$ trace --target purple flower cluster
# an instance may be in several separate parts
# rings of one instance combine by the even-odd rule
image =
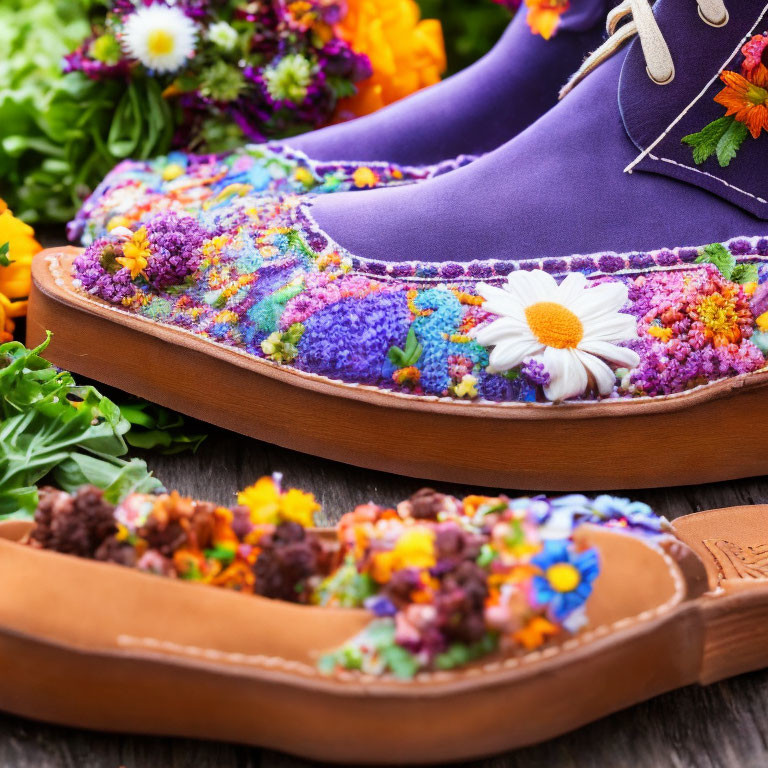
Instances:
[[[765,365],[764,355],[754,344],[745,340],[738,345],[708,346],[698,349],[683,341],[665,343],[647,339],[629,344],[641,356],[641,363],[632,373],[630,379],[632,389],[641,394],[655,396],[680,392],[693,387],[730,376],[754,372]]]
[[[83,289],[89,293],[111,303],[118,304],[124,303],[135,295],[136,291],[129,270],[120,266],[116,259],[122,255],[122,245],[109,238],[102,238],[96,241],[74,260],[75,273]]]
[[[159,214],[148,221],[145,225],[151,253],[145,274],[148,281],[160,290],[181,283],[198,268],[202,254],[202,244],[210,236],[194,218],[169,212]]]

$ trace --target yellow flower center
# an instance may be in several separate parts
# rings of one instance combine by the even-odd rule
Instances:
[[[539,302],[526,308],[525,313],[528,324],[532,333],[542,345],[558,349],[575,348],[583,338],[583,325],[577,316],[571,311],[560,304],[553,302]]]
[[[718,293],[715,293],[702,299],[696,309],[696,314],[706,329],[705,334],[712,339],[715,346],[739,341],[741,335],[738,324],[738,319],[733,300],[725,297]]]
[[[568,563],[558,563],[548,568],[546,572],[546,576],[552,588],[557,592],[564,593],[573,591],[578,587],[581,582],[581,577],[580,573],[576,567]]]
[[[161,29],[155,29],[150,32],[148,37],[147,44],[149,53],[154,56],[165,56],[171,53],[174,48],[174,37],[168,31]]]

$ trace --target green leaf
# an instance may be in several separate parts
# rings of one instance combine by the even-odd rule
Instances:
[[[402,349],[396,346],[392,346],[388,352],[388,357],[391,363],[398,368],[406,368],[416,365],[421,356],[423,351],[423,347],[419,342],[413,327],[411,327],[406,338],[405,347]]]
[[[705,247],[702,252],[696,260],[696,263],[709,263],[716,266],[726,280],[731,280],[736,264],[736,259],[726,247],[718,242]]]
[[[148,471],[144,462],[119,458],[128,450],[123,436],[131,427],[115,404],[92,387],[78,387],[69,373],[58,370],[38,354],[48,345],[48,340],[32,351],[15,341],[0,345],[0,517],[15,514],[32,515],[37,503],[36,484],[49,474],[63,489],[72,490],[87,482],[112,491],[115,500],[127,487],[150,491],[163,487]]]
[[[745,124],[734,120],[732,124],[720,139],[717,145],[716,152],[720,166],[724,168],[729,166],[730,162],[735,158],[739,150],[749,134],[749,130]]]
[[[739,284],[754,283],[758,281],[758,269],[756,264],[739,264],[734,267],[731,276],[731,280],[734,282]]]
[[[109,487],[105,488],[104,498],[112,504],[116,504],[132,493],[152,493],[165,491],[163,484],[149,472],[145,462],[138,459],[133,459],[124,466]]]
[[[13,262],[8,256],[10,247],[10,243],[6,242],[0,246],[0,266],[9,267]]]
[[[733,125],[737,121],[731,116],[727,116],[714,121],[699,132],[685,136],[681,141],[693,148],[693,156],[694,162],[698,165],[703,163],[718,151],[718,144],[727,132]]]

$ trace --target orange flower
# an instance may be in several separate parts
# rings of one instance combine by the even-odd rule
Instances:
[[[12,337],[14,326],[13,318],[25,316],[28,302],[22,300],[28,296],[31,288],[31,264],[33,256],[42,249],[40,245],[35,239],[33,229],[13,216],[4,201],[0,198],[0,246],[9,245],[7,256],[10,263],[6,266],[0,265],[0,341],[9,341]]]
[[[570,0],[525,0],[525,4],[528,9],[527,22],[532,32],[540,35],[545,39],[550,39],[556,32],[562,16],[570,7]]]
[[[758,138],[762,130],[768,131],[768,90],[752,83],[737,72],[726,71],[721,74],[721,80],[725,83],[726,87],[716,95],[714,100],[718,103],[727,108],[727,116],[734,116],[736,120],[746,125],[754,139]]]
[[[358,84],[357,94],[340,102],[337,112],[337,119],[345,119],[373,112],[422,88],[437,83],[446,67],[446,57],[441,25],[438,20],[420,20],[420,12],[415,0],[348,0],[348,12],[336,29],[337,34],[352,45],[355,51],[366,54],[371,62],[374,75]]]

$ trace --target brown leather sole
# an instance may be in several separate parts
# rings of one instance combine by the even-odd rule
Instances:
[[[46,356],[59,366],[225,428],[292,449],[364,467],[422,478],[496,487],[555,490],[657,487],[718,481],[768,473],[768,371],[718,382],[675,396],[595,403],[541,404],[472,402],[392,393],[300,372],[123,311],[75,291],[69,269],[77,249],[64,248],[45,251],[36,257],[33,266],[34,287],[29,306],[28,344],[40,343],[49,329],[55,334]],[[720,438],[737,423],[751,425],[736,440],[724,441]]]
[[[409,682],[344,672],[327,678],[316,671],[317,655],[342,643],[370,621],[367,611],[300,606],[140,573],[134,570],[18,545],[31,523],[0,522],[0,708],[22,715],[78,727],[225,740],[260,745],[315,759],[352,763],[440,763],[483,756],[544,740],[661,693],[696,682],[707,683],[768,665],[768,567],[764,561],[768,506],[724,509],[682,517],[662,547],[623,533],[583,525],[576,535],[600,550],[602,570],[587,606],[589,628],[565,643],[517,657],[491,656],[463,670],[421,674]]]

